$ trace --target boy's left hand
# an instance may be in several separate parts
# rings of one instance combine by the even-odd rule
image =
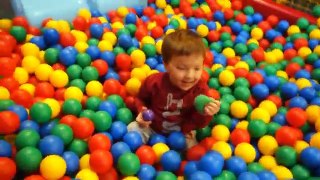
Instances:
[[[212,116],[217,113],[220,109],[220,101],[212,99],[212,102],[211,102],[207,104],[206,105],[204,108],[204,113],[205,115]]]

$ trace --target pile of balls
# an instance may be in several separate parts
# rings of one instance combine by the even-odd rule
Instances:
[[[260,179],[264,180],[281,179],[314,179],[320,175],[320,17],[314,25],[304,18],[300,18],[294,25],[274,15],[264,17],[250,6],[243,7],[242,0],[148,0],[148,6],[131,8],[122,7],[104,14],[82,8],[72,22],[61,20],[45,19],[40,28],[30,26],[26,18],[18,16],[12,19],[0,19],[0,179],[6,180],[15,178],[29,180],[58,179],[65,180],[75,178],[83,180],[114,179],[122,178],[127,180],[142,179],[170,180],[179,179],[201,180],[213,178],[217,180],[232,179]],[[178,131],[167,136],[156,134],[151,137],[147,144],[143,144],[141,137],[137,132],[127,132],[127,125],[136,118],[133,112],[135,97],[144,79],[151,74],[165,71],[161,55],[161,47],[164,36],[176,30],[187,28],[199,33],[208,49],[205,58],[205,69],[202,77],[207,81],[210,88],[210,96],[221,101],[221,109],[206,128],[197,130],[196,134],[199,144],[187,150],[184,135]],[[313,15],[320,16],[320,6],[315,6]]]

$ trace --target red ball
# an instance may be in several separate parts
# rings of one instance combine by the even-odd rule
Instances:
[[[122,53],[120,55],[119,53],[116,57],[116,65],[118,69],[119,67],[119,70],[125,70],[130,71],[131,67],[131,58],[128,54]]]
[[[205,154],[207,151],[205,147],[198,144],[199,145],[196,145],[192,147],[189,150],[188,148],[187,154],[186,156],[187,160],[192,161],[196,161],[200,160],[203,155],[205,155]]]
[[[224,18],[227,20],[231,20],[229,19],[233,18],[234,14],[234,11],[231,9],[225,9],[224,14]]]
[[[130,71],[122,70],[121,72],[120,70],[118,74],[120,79],[119,80],[121,84],[125,84],[131,77],[131,72]]]
[[[127,91],[125,86],[122,86],[120,87],[119,96],[121,96],[122,99],[125,99],[127,95]]]
[[[3,77],[5,78],[0,78],[0,86],[2,86],[6,88],[11,92],[12,92],[17,89],[19,88],[19,82],[17,81],[12,77]]]
[[[265,57],[265,54],[263,49],[262,48],[258,48],[258,49],[253,50],[251,53],[252,58],[257,62],[259,62],[264,61]]]
[[[212,97],[212,98],[217,100],[220,99],[220,94],[218,90],[214,89],[209,89],[207,93],[207,96]]]
[[[289,124],[294,127],[299,128],[305,124],[307,120],[307,114],[303,109],[299,108],[293,108],[289,109],[289,110],[286,115],[286,119]]]
[[[277,107],[278,108],[280,108],[282,105],[282,101],[280,97],[276,95],[272,94],[268,96],[267,99],[268,100],[272,101]]]
[[[126,96],[125,101],[125,103],[128,109],[129,108],[130,110],[134,110],[135,108],[135,101],[136,101],[134,96]]]
[[[108,66],[107,62],[101,59],[98,59],[94,61],[93,62],[91,65],[96,68],[99,74],[99,76],[105,76],[103,75],[107,74],[108,70]]]
[[[40,175],[32,175],[25,177],[24,180],[47,180],[45,178]]]
[[[135,31],[135,36],[137,39],[137,40],[141,41],[143,38],[144,37],[148,35],[148,31],[144,28],[139,28],[141,27],[137,28],[136,33]]]
[[[28,30],[28,34],[31,34],[35,36],[40,36],[41,34],[41,33],[40,29],[34,26],[29,26]]]
[[[260,47],[262,47],[264,49],[268,49],[270,45],[269,41],[266,39],[261,39],[259,42]]]
[[[61,32],[60,35],[60,44],[64,47],[70,46],[74,46],[76,42],[76,38],[69,32]]]
[[[270,22],[264,21],[262,21],[258,23],[258,27],[261,28],[264,33],[269,30],[271,29],[271,27],[269,23]]]
[[[95,152],[93,151],[100,150],[109,151],[111,146],[111,142],[109,138],[105,135],[100,133],[98,134],[96,134],[89,138],[88,144],[90,152]]]
[[[250,133],[246,130],[238,128],[234,129],[231,133],[230,138],[231,143],[235,146],[236,146],[241,143],[246,142],[246,143],[250,143]]]
[[[158,15],[156,15],[157,18],[155,20],[158,26],[163,27],[165,27],[168,23],[168,19],[166,15],[162,14]]]
[[[278,24],[279,20],[279,18],[277,16],[273,15],[269,15],[266,20],[272,27],[274,27]]]
[[[276,139],[279,145],[283,145],[294,146],[296,142],[296,141],[301,140],[302,137],[301,136],[298,132],[299,132],[298,130],[292,127],[286,126],[282,126],[276,131],[275,136]]]
[[[136,155],[137,155],[139,159],[141,164],[147,164],[152,165],[156,162],[157,158],[157,157],[153,149],[152,148],[152,147],[145,145],[143,145],[139,147],[136,151]]]
[[[84,17],[80,16],[76,16],[73,20],[72,22],[74,29],[78,30],[83,31],[88,27],[87,22],[87,21]]]
[[[105,81],[103,85],[103,89],[106,94],[108,95],[115,94],[119,94],[120,89],[121,85],[118,80],[113,79],[109,79]]]
[[[26,108],[30,108],[32,106],[33,102],[33,98],[31,94],[25,90],[21,89],[17,89],[12,92],[11,92],[10,96],[13,101],[17,104],[24,106]]]
[[[20,126],[20,123],[19,116],[15,113],[11,111],[3,111],[1,112],[0,113],[0,134],[3,135],[11,134],[18,130]]]
[[[286,49],[284,52],[284,59],[288,60],[292,60],[291,59],[297,56],[297,51],[294,49]]]
[[[214,59],[213,53],[211,51],[207,50],[205,54],[204,62],[204,66],[205,65],[209,67],[211,67],[213,63]]]
[[[0,157],[0,170],[1,168],[0,175],[0,179],[7,180],[13,179],[16,173],[16,166],[15,162],[11,159],[6,157]]]
[[[238,69],[234,69],[233,72],[236,78],[243,77],[245,78],[248,74],[249,72],[247,69],[243,68],[236,68]]]
[[[195,17],[200,18],[204,18],[206,16],[204,12],[201,8],[198,8],[194,10],[193,13]]]
[[[256,72],[250,72],[247,76],[247,80],[248,80],[251,87],[255,86],[257,84],[263,83],[263,77],[260,73]]]
[[[63,116],[60,120],[59,123],[64,124],[65,124],[71,127],[73,123],[77,120],[77,117],[73,115],[67,115]]]
[[[98,174],[99,178],[99,180],[117,180],[119,179],[117,171],[112,167],[107,173],[102,174]]]
[[[245,14],[241,13],[240,13],[235,17],[236,21],[240,22],[241,24],[245,24],[247,22],[247,18]]]
[[[192,8],[188,6],[188,7],[181,9],[182,12],[186,18],[188,18],[192,17],[194,13],[193,14],[193,9]]]
[[[211,150],[211,149],[213,145],[216,141],[214,138],[215,137],[207,137],[203,139],[200,143],[201,147],[202,146],[207,150]]]
[[[13,18],[12,21],[12,25],[15,26],[21,26],[25,28],[26,29],[28,29],[29,25],[27,18],[23,16],[17,16]]]
[[[295,40],[294,43],[294,47],[297,51],[298,50],[303,47],[308,47],[308,40],[303,38],[299,38]]]
[[[163,28],[159,26],[155,26],[155,27],[151,29],[151,36],[156,39],[161,37],[164,33]]]
[[[64,101],[64,93],[66,89],[64,88],[60,88],[56,90],[54,96],[55,99],[57,100]]]
[[[71,127],[73,131],[74,137],[77,138],[82,139],[86,139],[90,137],[93,134],[94,130],[94,126],[93,122],[89,119],[85,117],[80,117],[82,118],[77,118],[79,119],[73,122]]]
[[[113,159],[112,155],[109,151],[98,149],[100,150],[95,150],[95,151],[91,153],[89,161],[90,165],[90,168],[94,171],[100,174],[106,173],[110,170],[111,170],[113,163]]]
[[[285,70],[289,77],[294,77],[296,73],[300,70],[301,70],[301,66],[297,63],[293,62],[294,63],[289,63],[285,69]]]
[[[66,71],[66,67],[62,64],[60,63],[56,63],[52,65],[53,70],[59,70]]]
[[[11,58],[7,57],[0,57],[0,65],[1,63],[0,70],[0,76],[7,77],[12,76],[14,72],[16,67],[15,63],[13,63]],[[0,42],[0,54],[2,54],[1,49],[1,39]]]
[[[38,83],[35,87],[35,96],[45,98],[53,98],[54,96],[55,90],[53,86],[53,85],[47,82],[42,82]]]
[[[148,17],[152,17],[155,13],[155,9],[151,7],[147,6],[148,7],[145,7],[143,11],[143,15],[147,16]]]
[[[231,6],[232,4],[232,9],[235,10],[241,10],[243,6],[242,1],[240,0],[236,0],[232,1],[232,2]]]
[[[220,33],[224,33],[225,32],[231,34],[232,34],[232,29],[228,26],[222,26],[220,30],[219,31]]]
[[[227,65],[232,66],[233,66],[240,60],[236,57],[229,57],[231,58],[227,58]]]
[[[209,32],[207,36],[207,40],[208,38],[209,42],[215,42],[219,41],[220,37],[220,33],[218,31],[212,30],[210,31]]]
[[[273,42],[275,42],[279,43],[283,45],[285,45],[286,41],[286,39],[282,36],[277,36],[276,39],[275,37]]]

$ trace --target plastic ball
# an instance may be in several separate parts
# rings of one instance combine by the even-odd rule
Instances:
[[[245,143],[242,143],[238,144],[235,148],[235,152],[234,150],[235,155],[240,157],[244,159],[247,163],[253,162],[256,157],[256,152],[254,148],[251,144]]]
[[[136,154],[138,157],[142,165],[143,164],[147,164],[152,165],[156,162],[157,158],[157,156],[155,152],[152,148],[152,147],[145,145],[140,146],[136,151]]]
[[[166,144],[162,143],[157,143],[153,145],[152,148],[154,151],[156,155],[157,159],[158,162],[160,160],[162,155],[166,152],[169,151],[169,148]]]
[[[230,158],[232,154],[232,150],[229,144],[223,141],[216,141],[218,142],[214,143],[211,149],[220,153],[224,158],[224,159],[228,159]]]
[[[278,164],[283,165],[287,167],[291,167],[297,163],[297,154],[294,148],[293,148],[289,146],[280,146],[275,152],[275,157]]]
[[[96,134],[89,138],[88,143],[89,148],[90,152],[94,152],[96,150],[102,150],[109,151],[111,147],[111,143],[110,139],[105,135],[100,133],[98,134]]]
[[[307,120],[307,114],[303,109],[299,108],[292,108],[287,112],[286,117],[287,121],[291,126],[299,128],[300,127],[304,125]]]
[[[134,154],[129,152],[127,153],[125,153],[120,156],[117,163],[117,167],[121,174],[128,176],[136,174],[139,171],[140,167],[140,161],[138,157]]]
[[[130,148],[126,143],[119,141],[121,142],[117,142],[112,145],[111,150],[112,155],[115,163],[116,162],[117,162],[120,156],[125,153],[130,152],[131,152]]]
[[[27,82],[29,78],[29,75],[27,71],[26,70],[26,69],[19,67],[17,67],[14,72],[13,77],[20,83],[18,84],[23,84]]]
[[[124,135],[123,140],[127,145],[128,143],[128,145],[133,152],[142,145],[143,141],[142,143],[142,137],[139,132],[133,131],[131,131]]]
[[[143,51],[142,51],[138,49],[134,50],[130,55],[132,60],[132,64],[134,67],[138,67],[142,66],[145,62],[146,61],[146,57]]]
[[[148,164],[142,164],[140,167],[140,168],[137,174],[138,178],[143,179],[154,179],[156,176],[156,171],[154,167]]]
[[[34,130],[28,129],[19,132],[16,137],[15,142],[17,149],[22,149],[22,148],[30,146],[31,147],[36,147],[38,144],[40,139],[40,135]]]
[[[4,111],[0,112],[0,134],[11,134],[15,132],[15,131],[19,129],[20,125],[20,123],[19,116],[15,113],[11,111]]]
[[[125,86],[127,91],[130,95],[136,95],[138,92],[140,88],[141,84],[141,82],[136,78],[131,78],[126,82]]]
[[[82,106],[80,102],[74,99],[67,99],[62,105],[62,112],[66,115],[74,115],[78,116],[79,115],[82,108]]]
[[[74,135],[75,138],[85,139],[89,137],[93,134],[94,130],[94,126],[93,122],[89,119],[84,117],[81,117],[73,123],[72,124],[71,128],[72,128]]]
[[[199,95],[195,98],[194,103],[194,105],[197,111],[201,113],[204,113],[204,109],[206,105],[210,102],[212,102],[212,99],[207,96],[203,95]]]
[[[152,121],[154,117],[154,114],[152,110],[148,109],[146,111],[145,109],[142,113],[142,116],[145,121]]]
[[[104,111],[108,113],[112,118],[116,117],[117,112],[117,108],[115,104],[113,102],[106,100],[108,101],[105,101],[101,102],[98,108],[100,111]]]
[[[50,135],[46,136],[42,139],[39,142],[39,149],[43,155],[49,155],[51,154],[62,155],[64,148],[64,144],[62,140],[57,136],[53,135]]]
[[[310,140],[310,146],[319,148],[320,146],[319,139],[320,141],[320,132],[316,132],[318,133],[313,134]]]
[[[251,92],[252,90],[252,94],[255,98],[260,99],[265,99],[269,94],[269,88],[264,84],[255,84],[257,85],[253,86]]]
[[[75,177],[78,179],[86,179],[95,180],[99,180],[99,178],[97,174],[93,171],[90,169],[87,168],[80,170],[76,175]]]
[[[0,140],[0,157],[11,157],[12,153],[12,149],[10,148],[12,148],[10,144],[8,142],[4,140]]]
[[[79,158],[74,152],[70,151],[67,151],[63,153],[62,157],[66,163],[66,174],[72,174],[76,172],[78,170],[79,166]]]
[[[33,172],[37,171],[40,166],[40,163],[42,159],[42,155],[40,151],[37,148],[33,147],[25,147],[17,152],[15,159],[18,169],[24,172],[30,173]],[[24,158],[27,157],[28,157],[28,159]]]
[[[263,120],[257,119],[252,119],[249,123],[247,128],[251,136],[251,137],[258,138],[266,134],[267,130],[267,126],[265,122]]]
[[[234,83],[235,79],[235,77],[233,73],[229,70],[223,70],[219,75],[219,81],[222,85],[226,86],[230,86]]]
[[[110,129],[110,133],[112,136],[114,140],[120,140],[127,132],[127,127],[125,123],[124,125],[124,123],[120,121],[115,121],[117,122],[113,122]]]
[[[242,158],[235,156],[232,157],[227,160],[226,161],[226,169],[231,172],[237,176],[241,174],[242,173],[247,171],[247,167],[246,163]]]
[[[91,169],[100,174],[106,173],[107,172],[112,168],[113,160],[111,153],[108,151],[107,151],[100,149],[101,150],[96,150],[91,153],[90,156],[90,161],[89,159],[90,167]]]
[[[229,129],[226,126],[222,125],[217,125],[213,127],[211,133],[212,137],[213,137],[217,140],[223,141],[227,141],[229,139],[230,133]]]
[[[224,161],[223,156],[219,153],[214,151],[210,151],[210,152],[203,156],[198,163],[198,166],[199,170],[204,171],[211,175],[211,176],[215,176],[219,175],[222,171],[224,165]]]
[[[61,88],[66,86],[69,81],[68,75],[63,71],[61,70],[56,70],[52,72],[49,77],[49,80],[52,85],[57,88]]]
[[[256,108],[252,110],[250,117],[252,119],[258,119],[262,120],[266,123],[269,123],[270,121],[270,115],[267,110],[266,110],[262,108]]]
[[[3,100],[11,98],[10,97],[10,93],[8,89],[2,86],[0,86],[0,100]]]
[[[21,64],[22,68],[24,68],[29,74],[30,72],[30,74],[35,72],[36,68],[40,65],[40,61],[37,57],[33,56],[25,56],[22,60]]]
[[[264,135],[266,136],[262,136],[259,140],[258,143],[258,147],[260,151],[263,155],[273,155],[277,148],[278,148],[278,144],[276,140],[273,136],[268,135]]]
[[[16,174],[16,165],[14,161],[14,160],[11,159],[7,157],[0,157],[0,169],[1,167],[0,178],[3,179],[14,179],[14,177]]]
[[[52,111],[50,107],[45,103],[38,102],[38,103],[33,104],[30,110],[30,114],[31,118],[37,122],[42,124],[43,123],[49,122],[50,118],[51,120]]]
[[[250,143],[250,136],[249,132],[245,129],[235,128],[237,129],[235,129],[231,132],[230,139],[231,143],[235,146],[236,146],[241,143],[246,142],[246,143]]]
[[[51,130],[51,134],[61,138],[63,141],[65,145],[67,145],[72,141],[73,137],[73,132],[70,126],[63,124],[58,124],[54,126]]]
[[[259,162],[266,170],[270,170],[274,167],[278,165],[277,164],[275,157],[267,155],[266,156],[262,156],[259,160]]]
[[[283,166],[276,166],[271,169],[272,174],[273,172],[277,178],[278,179],[292,179],[293,177],[292,173],[287,167]]]
[[[42,176],[47,179],[58,179],[64,176],[67,167],[66,164],[65,160],[61,157],[56,155],[49,155],[42,160],[40,164],[40,171]]]
[[[167,143],[170,148],[171,149],[175,150],[180,151],[186,148],[186,140],[184,135],[182,134],[184,133],[178,132],[174,132],[170,133],[167,139]]]
[[[52,114],[51,113],[51,118],[53,118],[57,117],[60,113],[61,107],[60,108],[60,103],[56,100],[52,98],[47,98],[42,101],[47,104],[48,104],[49,108],[50,107]]]
[[[248,112],[247,104],[245,102],[241,101],[235,101],[231,103],[230,109],[231,115],[232,115],[236,118],[241,119],[245,117],[246,117],[246,116]]]
[[[169,150],[162,155],[160,159],[160,162],[163,168],[163,170],[168,171],[175,171],[179,169],[181,161],[181,157],[180,156],[177,152],[173,150]]]

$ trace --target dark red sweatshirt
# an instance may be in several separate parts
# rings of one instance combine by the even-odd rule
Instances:
[[[158,73],[149,76],[144,82],[141,87],[136,101],[136,107],[139,113],[144,105],[145,106],[150,109],[154,111],[155,117],[153,121],[152,120],[151,128],[159,133],[168,133],[175,130],[178,131],[182,131],[183,133],[187,133],[191,131],[196,129],[205,127],[209,123],[213,116],[206,116],[197,112],[194,106],[194,101],[195,97],[201,94],[207,95],[209,88],[205,81],[200,80],[196,85],[187,91],[183,91],[172,84],[169,79],[169,75],[166,73]]]

